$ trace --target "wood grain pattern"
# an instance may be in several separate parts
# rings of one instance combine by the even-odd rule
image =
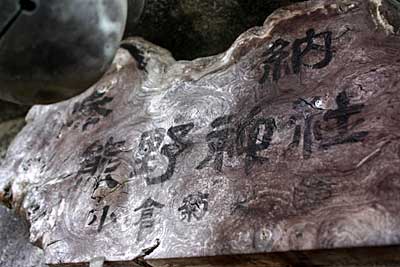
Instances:
[[[43,245],[47,263],[57,266],[88,263],[93,257],[104,256],[107,262],[158,262],[175,265],[173,259],[221,257],[225,255],[258,255],[263,253],[398,245],[400,241],[399,192],[399,144],[398,139],[400,42],[382,13],[377,13],[379,1],[346,1],[320,0],[303,3],[279,10],[267,19],[263,27],[252,29],[242,35],[226,53],[209,58],[176,62],[167,51],[139,39],[131,39],[125,42],[112,68],[100,82],[82,95],[57,105],[33,107],[28,116],[28,123],[12,145],[0,173],[0,198],[26,214],[31,224],[31,240]]]

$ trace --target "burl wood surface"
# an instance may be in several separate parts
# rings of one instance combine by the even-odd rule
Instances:
[[[1,198],[3,202],[25,213],[31,224],[31,240],[44,248],[47,263],[57,266],[88,263],[93,257],[104,256],[108,262],[153,262],[153,266],[174,266],[177,258],[194,258],[305,250],[398,245],[400,241],[400,182],[399,103],[400,39],[379,8],[380,1],[343,1],[323,0],[308,2],[281,9],[268,18],[263,27],[254,28],[243,34],[225,54],[193,61],[176,62],[167,51],[139,39],[132,39],[124,43],[111,70],[100,82],[81,96],[56,105],[34,107],[27,116],[28,123],[9,149],[7,157],[0,171]]]

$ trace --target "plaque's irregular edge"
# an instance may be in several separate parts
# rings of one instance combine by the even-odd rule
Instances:
[[[0,208],[0,264],[3,267],[45,267],[43,251],[29,243],[29,226],[27,222],[18,217],[11,211],[2,206]]]

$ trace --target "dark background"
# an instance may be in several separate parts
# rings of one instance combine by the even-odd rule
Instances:
[[[220,53],[228,49],[233,42],[241,33],[254,26],[262,25],[265,20],[272,12],[281,7],[298,2],[302,2],[302,0],[146,0],[144,11],[139,21],[135,23],[135,19],[133,15],[128,17],[128,24],[125,36],[141,36],[147,40],[171,51],[174,56],[177,60],[188,60]],[[129,14],[135,14],[134,0],[128,0],[131,4]]]
[[[125,37],[138,36],[169,50],[177,60],[189,60],[201,57],[214,55],[226,51],[239,35],[250,28],[258,25],[262,25],[265,20],[272,12],[281,7],[297,2],[302,0],[146,0],[144,10],[139,20],[135,21],[136,7],[134,3],[139,0],[128,0],[129,6],[128,20]],[[0,100],[0,127],[3,122],[24,117],[29,107],[4,102]]]

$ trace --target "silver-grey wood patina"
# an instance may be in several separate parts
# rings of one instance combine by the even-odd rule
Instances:
[[[278,10],[261,27],[252,29],[242,35],[226,53],[189,62],[175,62],[167,51],[139,39],[132,39],[124,43],[111,70],[100,82],[81,96],[60,104],[33,107],[27,118],[28,123],[11,146],[4,164],[0,171],[0,195],[3,202],[25,213],[31,224],[31,241],[43,246],[47,263],[63,266],[73,263],[89,263],[93,258],[105,256],[106,261],[135,262],[215,256],[299,250],[388,245],[398,245],[400,241],[399,128],[398,124],[399,104],[400,38],[394,35],[395,27],[385,18],[380,1],[353,0],[349,1],[317,0]]]
[[[11,211],[8,210],[4,207],[0,207],[0,266],[5,267],[44,267],[44,256],[42,250],[30,244],[29,243],[29,227],[27,223],[22,220]]]

